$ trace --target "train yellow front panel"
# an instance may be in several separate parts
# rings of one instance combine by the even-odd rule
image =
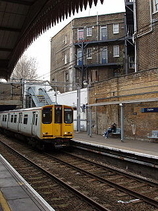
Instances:
[[[53,131],[54,129],[54,135],[57,137],[61,137],[62,135],[61,131],[62,127],[62,124],[54,124]]]
[[[53,136],[53,131],[52,124],[42,124],[42,134],[43,138],[52,138]]]

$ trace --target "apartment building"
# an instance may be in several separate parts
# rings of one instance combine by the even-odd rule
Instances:
[[[50,76],[51,82],[55,83],[58,82],[58,90],[62,91],[66,91],[76,89],[76,85],[77,83],[80,87],[84,87],[83,81],[87,81],[89,85],[90,84],[100,81],[105,80],[124,73],[125,57],[125,32],[124,13],[116,13],[114,14],[100,15],[74,19],[68,24],[59,32],[51,39],[51,67]],[[131,65],[132,72],[134,69]],[[67,86],[62,87],[65,83]],[[61,82],[61,86],[59,85]]]

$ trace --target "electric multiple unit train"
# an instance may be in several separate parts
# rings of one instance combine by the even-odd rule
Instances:
[[[70,141],[73,137],[74,133],[73,122],[73,108],[69,106],[63,105],[45,105],[47,106],[30,108],[5,111],[0,112],[0,129],[4,132],[9,135],[13,133],[15,137],[27,140],[30,143],[34,146],[39,146],[37,147],[42,148],[51,144],[53,147],[58,146],[70,146]]]

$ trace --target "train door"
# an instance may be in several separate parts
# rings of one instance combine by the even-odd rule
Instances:
[[[32,114],[32,121],[31,134],[35,136],[37,135],[37,125],[38,117],[38,113],[34,112]]]
[[[22,118],[22,113],[19,113],[18,124],[18,126],[17,131],[21,131]],[[9,119],[10,119],[10,118],[9,117]]]
[[[54,113],[55,111],[54,119],[54,123],[55,125],[54,130],[55,136],[59,137],[62,136],[62,106],[60,105],[55,105],[55,108]]]

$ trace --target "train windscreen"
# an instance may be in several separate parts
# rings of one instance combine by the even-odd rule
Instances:
[[[55,106],[55,123],[62,123],[62,106]]]
[[[64,123],[71,124],[73,121],[73,110],[70,108],[64,108]]]
[[[47,108],[43,108],[42,113],[42,123],[45,124],[51,124],[52,122],[52,108],[50,107],[45,107]]]

